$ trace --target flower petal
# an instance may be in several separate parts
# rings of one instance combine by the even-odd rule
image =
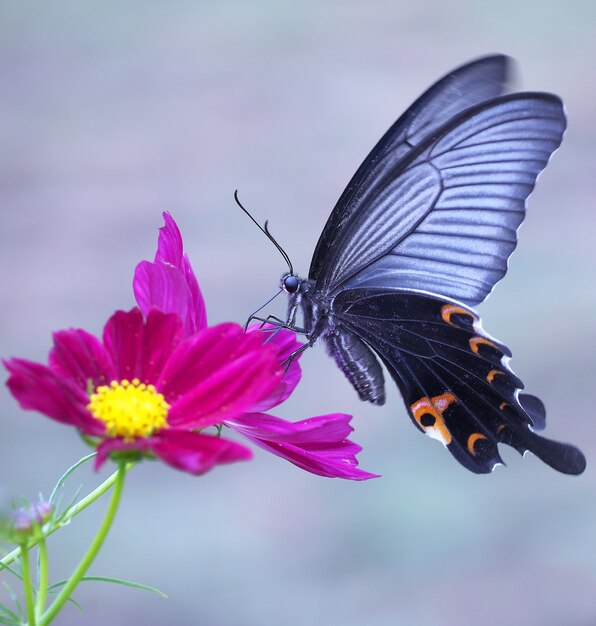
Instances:
[[[108,438],[101,442],[97,449],[97,454],[94,466],[96,470],[100,469],[112,452],[122,452],[134,450],[141,451],[146,451],[151,449],[152,438],[143,438],[131,441],[126,441],[119,438]]]
[[[221,438],[192,432],[172,431],[164,430],[156,437],[152,438],[151,448],[158,457],[173,467],[194,474],[202,474],[219,464],[252,459],[252,453],[250,449],[238,443]]]
[[[222,324],[204,330],[181,343],[168,361],[156,386],[171,405],[168,421],[171,427],[190,429],[203,428],[243,413],[269,395],[277,386],[283,374],[277,363],[275,348],[264,345],[265,337],[261,334],[255,333],[245,334],[237,324]]]
[[[193,432],[173,431],[165,430],[151,437],[128,441],[118,438],[104,440],[98,447],[95,468],[99,469],[108,458],[112,452],[121,452],[134,450],[143,451],[151,451],[160,459],[175,468],[194,474],[202,474],[209,470],[216,465],[251,459],[253,454],[250,449],[233,441]]]
[[[153,306],[165,312],[177,313],[183,320],[185,336],[189,336],[205,328],[207,324],[205,303],[187,255],[183,253],[183,246],[181,234],[174,220],[168,213],[163,213],[165,224],[160,230],[156,255],[153,263],[143,261],[136,267],[133,287],[137,301],[142,312],[146,315]]]
[[[289,356],[303,345],[297,341],[295,332],[283,329],[272,334],[266,332],[267,344],[277,349],[277,360],[280,366],[284,367],[284,375],[280,380],[278,386],[274,389],[270,395],[252,407],[250,411],[257,412],[267,411],[280,404],[288,398],[295,389],[301,378],[301,368],[298,361],[298,358],[294,358],[287,369],[282,364]],[[263,332],[259,323],[248,327],[247,332]],[[265,328],[270,327],[266,324]]]
[[[181,269],[185,277],[192,296],[193,308],[192,308],[194,320],[194,331],[197,332],[207,327],[207,318],[205,302],[199,287],[198,282],[191,265],[187,254],[183,254]]]
[[[109,384],[115,377],[115,368],[109,353],[99,340],[84,330],[76,329],[55,332],[53,336],[54,345],[49,356],[49,367],[58,377],[69,378],[75,382],[80,389],[87,392],[90,380],[94,388],[100,385]]]
[[[182,237],[175,221],[168,212],[163,212],[163,216],[165,224],[160,230],[158,241],[158,248],[154,261],[173,265],[182,272],[191,295],[192,303],[192,316],[194,323],[193,333],[207,327],[207,320],[205,303],[187,254],[183,253],[183,246]]]
[[[87,393],[80,388],[75,382],[57,374],[45,365],[15,358],[3,362],[10,374],[7,384],[8,388],[23,409],[38,411],[57,421],[78,427],[86,433],[92,435],[101,435],[104,431],[104,425],[94,419],[85,408],[89,400]]]
[[[164,226],[159,229],[157,250],[154,259],[154,263],[166,263],[180,269],[183,257],[183,240],[179,229],[175,221],[167,210],[162,213],[164,221]]]
[[[141,348],[144,332],[144,322],[142,314],[137,307],[127,312],[123,311],[116,311],[110,318],[104,327],[103,340],[105,346],[110,354],[115,366],[115,376],[117,380],[132,380],[140,376],[140,364]]]
[[[189,330],[192,326],[192,297],[185,279],[181,272],[173,265],[143,261],[136,266],[133,284],[133,288],[137,302],[143,314],[147,315],[152,308],[156,308],[166,313],[176,313],[185,323],[185,337],[190,334]]]
[[[353,429],[349,424],[351,416],[343,414],[332,414],[311,418],[293,423],[274,416],[262,414],[247,414],[230,420],[226,420],[225,424],[245,436],[259,446],[312,473],[328,477],[335,477],[353,480],[365,480],[379,476],[357,468],[356,454],[361,451],[361,447],[346,438]]]
[[[179,344],[182,336],[181,322],[176,315],[164,313],[156,309],[150,311],[145,322],[139,308],[127,312],[117,311],[108,321],[104,330],[104,343],[115,365],[115,378],[119,380],[136,378],[146,383],[154,383],[171,354]]]
[[[171,314],[165,314],[154,308],[147,315],[141,367],[141,380],[153,383],[157,381],[164,367],[171,355],[182,340],[183,334],[182,322],[178,316]]]

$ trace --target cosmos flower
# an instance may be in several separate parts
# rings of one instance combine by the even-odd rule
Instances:
[[[362,448],[346,438],[353,430],[350,424],[351,416],[339,413],[314,417],[296,422],[291,422],[263,413],[277,406],[289,397],[300,381],[301,371],[298,359],[294,359],[284,372],[277,385],[267,397],[255,403],[250,411],[223,421],[224,425],[235,430],[260,447],[281,457],[310,472],[324,476],[363,480],[378,476],[357,468],[356,455]],[[154,308],[179,315],[185,322],[186,337],[206,327],[207,321],[204,301],[188,257],[184,252],[181,234],[174,220],[169,213],[163,212],[164,226],[160,228],[157,251],[153,262],[143,261],[136,268],[133,286],[138,305],[146,315]],[[301,346],[292,331],[282,330],[269,337],[267,345],[277,348],[277,361],[281,366],[289,356]],[[263,335],[256,324],[248,329],[248,335]]]
[[[356,454],[361,448],[348,440],[350,415],[336,414],[317,417],[293,423],[263,413],[290,396],[300,378],[300,368],[296,360],[285,373],[281,362],[299,346],[292,333],[280,332],[269,341],[265,332],[244,332],[238,324],[227,323],[207,328],[205,304],[187,256],[183,254],[181,234],[172,218],[165,213],[166,226],[161,229],[155,262],[141,262],[135,272],[134,288],[139,308],[114,313],[106,323],[101,340],[80,328],[55,332],[47,365],[16,358],[3,361],[10,374],[7,386],[23,408],[40,412],[57,421],[76,427],[97,449],[97,468],[110,456],[131,459],[147,457],[160,459],[169,465],[194,474],[202,474],[218,464],[250,459],[250,448],[205,430],[214,427],[230,426],[256,444],[315,474],[359,480],[375,477],[357,468]]]
[[[232,441],[196,431],[221,423],[225,418],[238,416],[272,392],[281,377],[275,348],[266,346],[256,335],[246,335],[238,325],[225,324],[205,329],[183,340],[182,319],[154,308],[146,317],[136,308],[128,312],[118,311],[107,321],[101,341],[84,330],[72,329],[55,333],[48,366],[14,358],[4,362],[11,375],[7,386],[24,409],[37,410],[58,421],[77,427],[86,436],[97,440],[97,467],[113,452],[149,452],[174,467],[193,473],[202,473],[219,463],[243,460],[252,457],[249,449]]]

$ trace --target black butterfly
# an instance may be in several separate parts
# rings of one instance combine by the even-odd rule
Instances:
[[[420,430],[442,442],[462,465],[475,473],[488,473],[501,462],[497,443],[506,443],[521,452],[530,451],[558,471],[577,475],[585,469],[585,456],[575,447],[540,437],[533,431],[545,428],[545,409],[539,398],[518,392],[524,386],[508,366],[509,349],[483,331],[478,314],[471,307],[481,302],[506,272],[508,258],[516,246],[516,232],[524,218],[526,201],[549,158],[561,143],[566,124],[562,102],[556,95],[529,92],[504,95],[510,60],[501,54],[478,59],[455,70],[434,84],[400,117],[368,155],[337,202],[318,241],[306,280],[295,276],[290,262],[290,272],[282,277],[281,288],[289,294],[288,319],[279,325],[305,334],[311,347],[319,338],[363,400],[382,405],[385,400],[383,371],[378,356],[400,389],[412,421]],[[296,327],[297,310],[303,310],[304,328]]]

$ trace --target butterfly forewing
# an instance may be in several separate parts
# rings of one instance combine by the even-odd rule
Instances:
[[[565,118],[561,101],[557,97],[546,94],[513,94],[479,105],[453,120],[415,148],[387,177],[382,188],[359,190],[359,207],[337,230],[324,259],[325,271],[318,276],[317,288],[329,292],[354,287],[382,287],[418,289],[440,294],[473,305],[483,300],[495,284],[505,274],[508,259],[516,244],[516,232],[525,215],[525,204],[538,176],[561,141],[565,127]]]
[[[433,85],[412,104],[409,108],[391,127],[372,150],[354,175],[339,199],[327,222],[314,253],[309,274],[310,278],[317,279],[323,273],[325,251],[334,239],[336,232],[360,205],[360,195],[363,190],[373,191],[384,187],[386,174],[390,175],[396,164],[424,139],[461,112],[478,104],[499,96],[505,92],[510,71],[511,59],[503,55],[491,55],[466,64],[452,71]]]

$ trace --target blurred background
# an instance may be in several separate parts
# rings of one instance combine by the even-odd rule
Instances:
[[[363,404],[320,346],[304,354],[302,386],[276,413],[291,420],[338,410],[353,414],[362,467],[384,476],[364,484],[318,478],[257,449],[254,462],[223,467],[197,479],[148,462],[130,474],[120,515],[91,574],[130,578],[163,589],[169,601],[138,590],[85,582],[75,595],[85,614],[70,606],[56,622],[63,625],[190,624],[224,626],[369,626],[459,626],[463,625],[588,626],[596,623],[596,411],[594,406],[596,126],[594,2],[453,1],[291,2],[286,1],[39,3],[5,0],[0,7],[0,354],[45,360],[53,330],[74,326],[98,333],[113,310],[133,306],[131,279],[137,261],[153,257],[162,210],[170,210],[180,226],[207,302],[210,322],[241,321],[274,293],[285,266],[281,257],[233,203],[234,188],[260,221],[266,220],[302,275],[306,274],[317,237],[344,185],[381,134],[426,87],[455,66],[485,53],[504,52],[519,60],[519,87],[561,94],[569,115],[568,133],[533,194],[508,276],[480,309],[487,330],[513,348],[513,369],[548,406],[547,436],[579,444],[588,458],[588,470],[580,477],[561,476],[533,457],[502,450],[507,465],[484,477],[468,473],[439,445],[414,429],[393,386],[385,408]],[[0,480],[4,497],[47,495],[61,472],[86,451],[73,431],[36,414],[21,412],[3,386],[0,392]],[[50,541],[53,580],[67,576],[96,530],[105,502],[98,503]],[[107,475],[86,469],[68,483],[71,496],[80,484],[86,493]]]

